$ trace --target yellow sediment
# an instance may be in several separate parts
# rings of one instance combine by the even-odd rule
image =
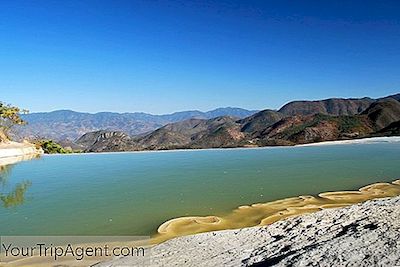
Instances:
[[[241,206],[224,216],[185,217],[177,218],[168,221],[159,226],[158,232],[152,239],[152,243],[159,243],[175,237],[210,231],[241,228],[255,226],[262,226],[270,224],[288,217],[296,216],[302,214],[314,212],[325,209],[342,207],[376,198],[391,197],[400,195],[400,180],[396,180],[391,183],[376,183],[361,188],[357,191],[349,191],[329,192],[321,193],[317,196],[301,196],[289,198],[263,203],[259,203],[248,206]]]

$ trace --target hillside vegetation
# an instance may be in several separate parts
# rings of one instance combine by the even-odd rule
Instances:
[[[38,140],[34,142],[36,146],[42,148],[44,153],[47,154],[59,154],[78,153],[82,151],[76,150],[75,151],[70,148],[66,148],[61,145],[57,143],[52,140]]]

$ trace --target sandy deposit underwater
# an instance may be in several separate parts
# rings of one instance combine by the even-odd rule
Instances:
[[[172,219],[159,226],[158,232],[153,238],[153,243],[159,243],[175,237],[205,232],[221,230],[242,228],[256,226],[265,226],[286,218],[302,214],[314,212],[325,209],[348,206],[357,203],[377,198],[392,197],[400,195],[400,180],[396,180],[391,183],[376,183],[361,188],[357,191],[347,191],[329,192],[321,193],[317,196],[308,195],[289,198],[263,203],[259,203],[246,206],[241,206],[224,216],[215,216],[183,217]]]

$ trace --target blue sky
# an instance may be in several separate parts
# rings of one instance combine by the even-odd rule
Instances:
[[[332,97],[376,97],[400,92],[400,1],[351,1],[347,0],[329,1],[162,1],[100,1],[0,1],[0,100],[26,108],[32,112],[65,109],[90,112],[107,111],[127,112],[142,111],[157,114],[192,109],[207,110],[224,106],[235,106],[252,109],[277,108],[286,102],[297,99],[316,99]]]

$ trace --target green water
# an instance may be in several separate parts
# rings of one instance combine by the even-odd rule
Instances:
[[[185,151],[47,156],[36,160],[26,161],[10,166],[0,176],[0,191],[2,198],[0,209],[0,235],[146,235],[154,233],[159,225],[168,219],[188,215],[222,215],[241,205],[267,201],[304,194],[315,194],[325,191],[350,190],[379,181],[390,181],[400,178],[400,143],[380,143],[346,145],[253,149]],[[11,198],[7,199],[3,198],[8,194]]]

